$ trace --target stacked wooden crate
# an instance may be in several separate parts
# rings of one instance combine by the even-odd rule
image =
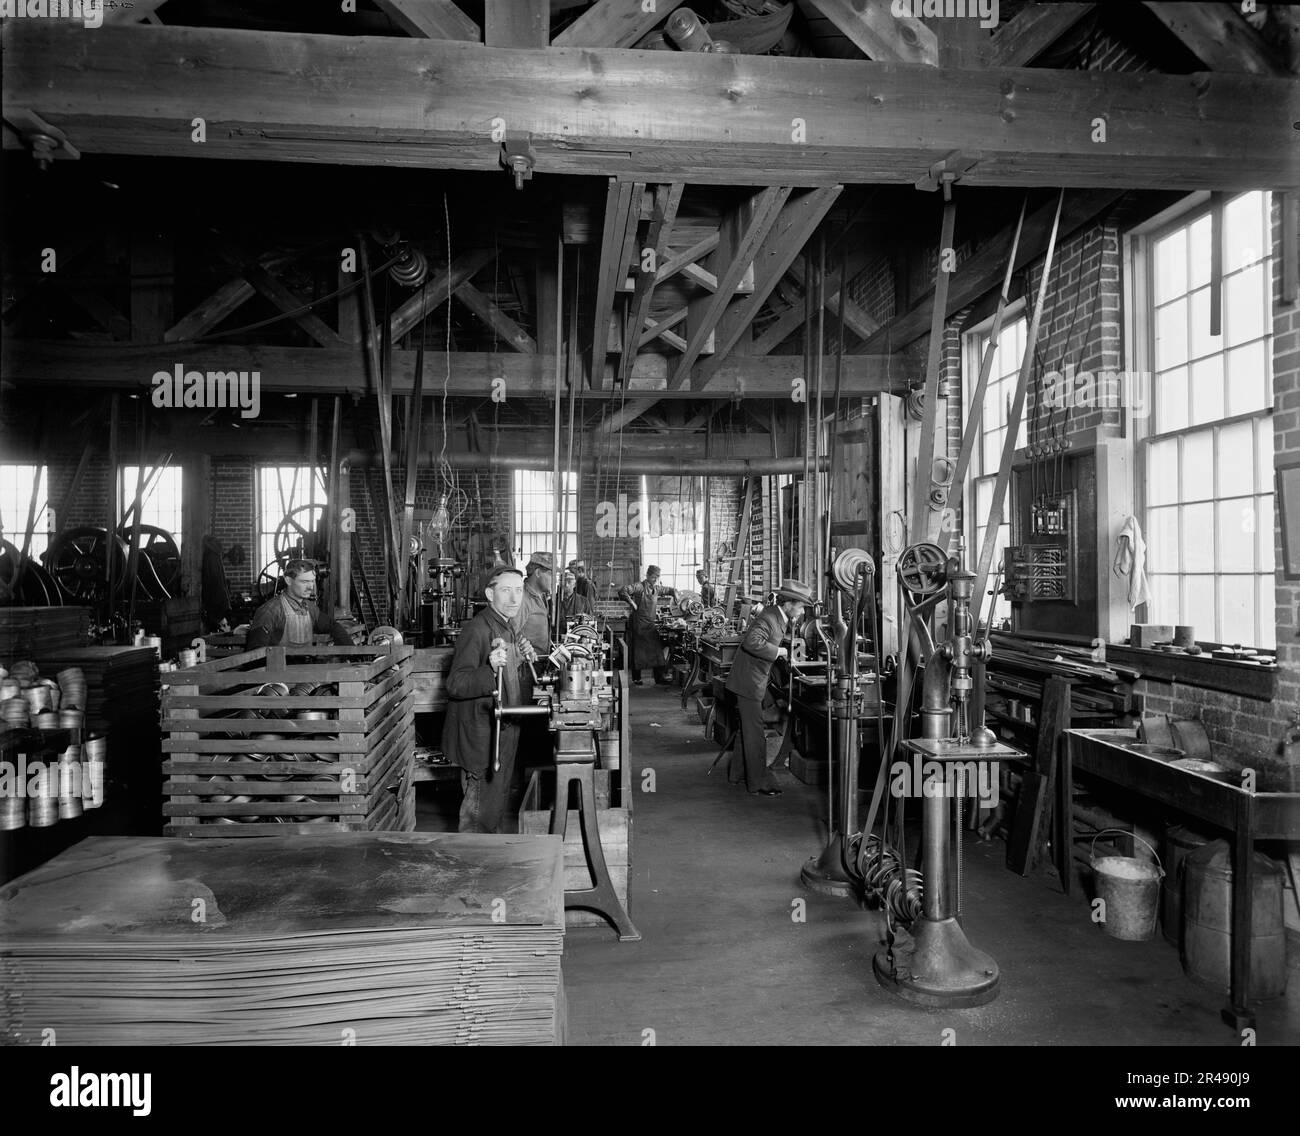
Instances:
[[[410,683],[411,647],[266,647],[169,673],[162,710],[166,834],[182,836],[240,836],[310,834],[332,829],[340,831],[413,831],[415,801],[411,782],[414,724]]]

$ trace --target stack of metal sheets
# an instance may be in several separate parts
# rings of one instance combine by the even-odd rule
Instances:
[[[564,1010],[560,968],[564,923],[561,843],[557,837],[373,832],[249,840],[91,838],[0,890],[0,1028],[8,1044],[252,1045],[559,1043],[563,1038]]]

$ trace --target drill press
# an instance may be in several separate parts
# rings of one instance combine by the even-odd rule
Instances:
[[[912,629],[909,646],[925,659],[919,738],[904,743],[909,751],[924,758],[937,784],[928,785],[922,795],[922,911],[911,924],[911,943],[901,946],[891,943],[873,957],[873,970],[879,983],[905,1000],[932,1007],[973,1007],[996,998],[1000,975],[994,958],[970,944],[956,914],[951,832],[954,799],[959,825],[963,810],[950,773],[979,762],[1024,755],[1019,751],[997,742],[992,732],[979,723],[972,729],[968,719],[973,666],[992,657],[991,643],[977,635],[971,603],[975,575],[961,567],[961,541],[952,560],[936,544],[912,545],[898,560],[901,587],[916,600],[908,603]],[[941,598],[948,601],[949,635],[936,645],[929,629],[929,616]],[[955,879],[960,882],[959,859]]]

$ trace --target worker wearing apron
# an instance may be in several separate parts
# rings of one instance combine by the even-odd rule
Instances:
[[[657,598],[662,595],[676,597],[675,589],[659,585],[660,569],[652,564],[647,568],[646,579],[639,584],[626,586],[619,592],[619,597],[633,606],[629,624],[629,666],[633,685],[643,685],[639,674],[644,667],[652,667],[656,684],[670,685],[663,662],[663,643],[656,626],[657,610]]]
[[[351,634],[340,624],[331,620],[315,604],[316,570],[314,562],[303,560],[291,560],[284,569],[286,589],[259,607],[254,615],[245,642],[245,650],[274,645],[312,645],[314,633],[329,632],[335,645],[353,646]]]

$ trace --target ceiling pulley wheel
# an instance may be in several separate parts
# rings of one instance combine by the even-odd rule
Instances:
[[[76,526],[58,535],[45,555],[47,569],[66,597],[79,602],[99,603],[109,599],[109,564],[112,557],[114,586],[119,590],[126,574],[128,549],[124,542],[104,528],[95,526]]]
[[[939,545],[927,541],[907,547],[898,559],[896,568],[900,584],[909,592],[918,597],[930,596],[942,590],[947,581],[947,556]]]

